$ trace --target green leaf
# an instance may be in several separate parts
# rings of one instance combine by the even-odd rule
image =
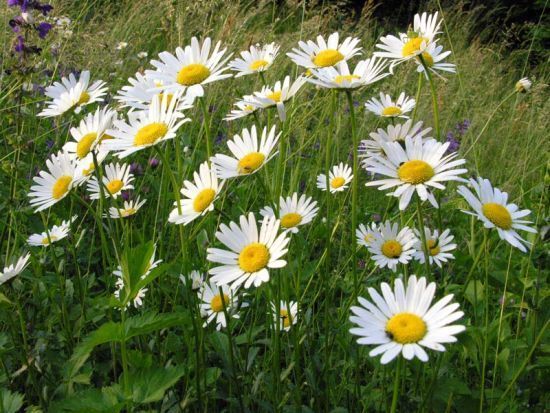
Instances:
[[[79,392],[67,398],[57,402],[52,403],[49,410],[53,412],[92,413],[117,413],[121,411],[124,406],[124,399],[120,386],[116,385],[100,389],[92,389]]]
[[[5,388],[0,389],[1,394],[1,398],[2,412],[5,413],[15,413],[19,412],[23,404],[23,395],[18,393],[14,393],[9,390]]]
[[[12,304],[11,302],[4,294],[0,293],[0,304],[6,304],[10,305]]]
[[[155,367],[147,369],[141,369],[136,372],[132,372],[129,376],[129,387],[131,391],[131,398],[133,402],[138,404],[149,403],[161,400],[166,390],[175,384],[185,372],[185,368],[181,366],[163,368]]]

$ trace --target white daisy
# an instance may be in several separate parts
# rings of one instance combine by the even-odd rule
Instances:
[[[121,191],[134,188],[131,183],[134,179],[133,175],[130,171],[130,165],[128,164],[111,163],[105,166],[105,172],[102,177],[103,189],[103,195],[107,198],[111,197],[115,199],[121,194]],[[96,176],[94,176],[88,181],[87,190],[91,192],[90,199],[100,199],[101,195],[101,190]]]
[[[465,314],[459,310],[459,303],[449,304],[453,298],[452,294],[446,296],[431,306],[435,292],[436,284],[432,282],[427,285],[427,279],[423,277],[417,280],[416,276],[411,275],[406,286],[401,279],[396,279],[393,291],[387,283],[381,283],[382,296],[373,287],[368,290],[372,301],[359,297],[360,306],[351,307],[350,321],[358,326],[350,329],[350,333],[359,336],[357,343],[364,345],[377,345],[374,349],[370,351],[369,356],[373,357],[383,354],[380,360],[381,364],[387,364],[401,353],[405,359],[410,360],[415,357],[424,362],[428,361],[428,355],[424,348],[442,352],[445,351],[444,343],[456,342],[455,335],[465,330],[465,326],[452,323],[461,318]]]
[[[181,282],[185,285],[187,285],[187,281],[190,280],[191,282],[191,287],[193,290],[197,290],[201,288],[204,282],[205,284],[205,279],[204,275],[200,272],[196,270],[192,270],[187,276],[180,274],[179,278]]]
[[[54,82],[54,84],[46,88],[45,95],[53,99],[52,101],[46,103],[47,107],[37,115],[44,117],[51,117],[58,116],[74,108],[75,113],[79,113],[82,107],[91,103],[103,101],[103,97],[106,93],[107,89],[104,82],[99,80],[89,86],[90,76],[90,71],[82,71],[78,81],[72,73],[66,78],[62,77],[61,82]]]
[[[377,229],[372,231],[373,238],[370,242],[367,248],[372,255],[371,257],[375,262],[376,266],[382,268],[387,267],[395,272],[399,263],[407,265],[412,259],[415,251],[414,246],[418,241],[412,229],[405,227],[400,230],[398,224],[387,221],[379,225]]]
[[[55,225],[50,229],[45,232],[37,234],[33,234],[28,238],[27,243],[32,246],[40,246],[45,247],[49,245],[59,241],[64,238],[68,236],[70,232],[70,227],[73,222],[78,218],[75,214],[71,219],[63,221],[59,226]]]
[[[280,197],[278,215],[269,205],[260,210],[260,214],[264,217],[275,217],[279,216],[281,227],[293,233],[297,233],[299,229],[298,227],[309,223],[314,219],[318,212],[317,202],[303,194],[298,199],[298,194],[296,192],[291,196],[285,197]]]
[[[462,211],[468,214],[475,216],[484,223],[485,228],[496,228],[500,238],[506,241],[523,252],[527,251],[525,245],[530,246],[516,231],[521,230],[533,233],[537,233],[537,230],[526,225],[533,222],[521,219],[532,212],[526,209],[520,210],[516,204],[508,203],[508,194],[495,187],[493,187],[489,180],[478,177],[477,180],[471,179],[469,181],[470,186],[474,189],[475,193],[465,186],[459,186],[458,191],[466,200],[474,211]]]
[[[456,73],[456,66],[451,63],[446,63],[442,61],[451,54],[451,51],[447,51],[443,52],[443,46],[439,46],[435,43],[430,43],[421,55],[424,62],[429,70],[435,74],[439,71],[449,72],[452,73]],[[417,72],[425,72],[424,67],[419,59],[417,62]]]
[[[207,258],[211,262],[223,264],[220,266],[211,268],[209,272],[212,276],[211,280],[219,285],[230,285],[233,291],[243,285],[246,289],[253,285],[257,287],[268,281],[270,277],[268,269],[281,268],[286,266],[286,262],[280,258],[287,253],[287,245],[290,239],[287,232],[278,233],[280,221],[273,217],[263,219],[259,233],[255,217],[253,213],[249,213],[247,218],[244,214],[240,218],[240,226],[233,222],[228,225],[222,224],[215,237],[232,251],[215,248],[209,248]]]
[[[30,253],[25,254],[27,255],[22,256],[13,264],[6,266],[0,273],[0,285],[1,285],[20,274],[28,265],[28,261],[30,257]]]
[[[272,89],[265,85],[260,92],[255,92],[248,103],[255,108],[262,108],[263,109],[275,106],[277,107],[278,115],[281,121],[285,121],[286,117],[286,111],[284,103],[291,99],[296,94],[306,81],[306,77],[300,76],[290,85],[290,76],[286,76],[283,82],[277,81]]]
[[[242,99],[238,101],[233,105],[237,107],[236,109],[232,109],[230,113],[223,119],[229,121],[245,117],[255,112],[259,108],[254,106],[250,102],[254,97],[251,95],[245,95]]]
[[[454,259],[453,254],[449,252],[457,248],[457,244],[452,243],[454,236],[450,234],[450,230],[446,229],[440,235],[438,230],[436,229],[432,232],[429,228],[425,228],[425,237],[428,249],[429,263],[434,264],[441,268],[443,263],[445,263],[450,259]],[[417,242],[415,245],[416,252],[414,254],[414,258],[422,264],[425,264],[425,253],[422,244],[420,231],[415,230],[417,237]]]
[[[230,56],[224,57],[226,49],[220,50],[221,42],[217,42],[213,50],[211,52],[211,39],[207,37],[203,42],[201,47],[197,38],[193,37],[190,44],[184,48],[178,47],[175,52],[175,56],[168,52],[160,52],[159,57],[160,61],[152,60],[151,64],[158,70],[154,71],[148,70],[145,74],[153,79],[164,82],[162,88],[168,90],[186,90],[188,96],[199,97],[204,95],[203,85],[233,76],[230,74],[222,74],[228,68],[224,66]]]
[[[272,64],[278,53],[280,46],[273,43],[269,43],[260,48],[260,45],[250,46],[249,50],[240,52],[241,58],[237,58],[228,63],[228,67],[238,73],[234,77],[239,77],[250,74],[266,71]]]
[[[92,177],[95,170],[94,156],[95,155],[91,152],[82,159],[76,159],[75,175],[75,179],[78,183],[80,185],[85,182]],[[102,145],[98,145],[97,150],[95,153],[96,162],[99,167],[109,154],[109,152],[102,149]],[[104,134],[103,139],[108,135]],[[101,142],[105,142],[104,140]]]
[[[231,318],[239,319],[239,315],[236,310],[238,307],[238,295],[227,286],[228,285],[220,286],[213,282],[208,283],[204,282],[201,287],[198,293],[200,300],[201,298],[200,308],[202,316],[206,318],[204,325],[204,327],[213,322],[216,322],[216,329],[219,330],[227,325],[227,320],[225,316],[226,311]],[[222,291],[220,293],[220,287]]]
[[[220,193],[224,183],[223,180],[218,183],[218,177],[215,168],[210,168],[208,162],[203,162],[199,168],[199,172],[194,172],[194,183],[185,179],[181,193],[183,196],[178,207],[178,202],[174,202],[174,208],[171,212],[168,219],[170,223],[187,225],[195,219],[206,214],[214,209],[214,202]]]
[[[114,219],[123,218],[129,217],[135,215],[144,204],[146,201],[146,199],[142,200],[138,196],[135,200],[125,201],[124,200],[123,207],[119,208],[120,207],[109,207],[109,216]]]
[[[309,40],[307,42],[301,41],[298,42],[299,48],[292,49],[287,55],[296,65],[308,68],[317,68],[333,66],[342,61],[345,61],[360,53],[361,47],[357,47],[360,41],[358,38],[348,37],[339,45],[339,34],[336,32],[329,36],[327,42],[320,34],[317,38],[317,44],[313,41]]]
[[[378,155],[365,159],[364,164],[367,171],[388,177],[389,178],[367,182],[365,186],[378,186],[381,191],[391,188],[397,188],[387,195],[399,197],[399,210],[406,209],[415,191],[422,201],[429,200],[434,207],[438,207],[437,201],[432,193],[433,189],[445,189],[441,182],[450,181],[465,181],[458,176],[468,171],[464,169],[453,169],[466,163],[465,159],[456,159],[457,152],[445,155],[450,142],[440,143],[433,139],[423,140],[420,135],[413,138],[406,137],[404,148],[397,142],[388,143],[380,142],[386,156]]]
[[[154,96],[148,109],[143,111],[133,112],[128,114],[128,123],[122,120],[114,120],[114,128],[106,131],[106,133],[114,138],[103,142],[102,146],[105,150],[116,151],[119,158],[123,158],[135,152],[167,140],[174,138],[179,127],[190,120],[177,110],[182,92],[174,92],[171,98],[166,92],[161,98],[158,94]]]
[[[338,165],[334,165],[329,173],[329,180],[330,192],[333,193],[344,191],[353,178],[352,169],[349,165],[345,165],[343,162]],[[326,174],[320,174],[317,178],[317,188],[318,188],[326,192],[327,188],[327,183]]]
[[[52,154],[51,158],[46,161],[47,171],[40,171],[38,176],[33,178],[35,185],[31,186],[28,196],[31,198],[30,202],[31,206],[36,207],[35,212],[38,212],[48,208],[63,199],[78,182],[75,178],[75,158],[66,152],[61,151],[56,154]]]
[[[380,100],[373,98],[365,103],[365,108],[379,116],[392,118],[399,117],[408,119],[410,117],[406,114],[414,109],[416,103],[415,99],[407,96],[402,92],[394,103],[390,95],[380,92]]]
[[[279,314],[277,314],[276,304],[273,302],[271,302],[271,308],[274,319],[274,323],[280,323],[280,330],[285,331],[289,331],[292,325],[295,325],[297,322],[297,317],[298,307],[297,302],[291,301],[287,303],[281,300]]]
[[[368,248],[374,240],[374,233],[378,231],[378,226],[374,221],[369,225],[365,226],[364,224],[360,224],[356,231],[357,243],[364,246]]]
[[[281,133],[275,135],[275,126],[273,126],[267,134],[267,127],[263,128],[262,134],[259,144],[258,141],[256,127],[252,126],[250,131],[246,128],[242,130],[241,136],[235,134],[233,140],[229,140],[227,143],[229,149],[233,155],[232,157],[222,154],[217,154],[209,159],[214,165],[219,178],[224,179],[253,174],[265,165],[277,152],[271,154],[277,143]]]
[[[532,83],[527,77],[525,77],[521,79],[515,84],[515,89],[516,91],[521,93],[523,92],[527,92],[531,89]]]
[[[382,59],[378,59],[374,57],[358,62],[352,74],[346,61],[343,61],[334,66],[318,69],[312,69],[311,72],[316,77],[307,77],[306,81],[325,88],[338,89],[357,89],[374,83],[389,75],[389,73],[382,73],[388,64]]]

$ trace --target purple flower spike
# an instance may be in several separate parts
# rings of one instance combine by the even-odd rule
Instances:
[[[52,26],[51,24],[45,22],[41,22],[37,27],[37,30],[40,38],[43,39],[47,36],[48,32],[51,30]]]

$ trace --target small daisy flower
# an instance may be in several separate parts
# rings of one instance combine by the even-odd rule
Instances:
[[[28,196],[31,198],[30,202],[31,206],[36,207],[35,212],[41,211],[50,207],[64,198],[78,182],[75,178],[75,158],[66,152],[61,151],[56,154],[54,154],[46,161],[47,171],[40,171],[38,176],[33,178],[34,185],[31,186]]]
[[[211,39],[207,37],[201,45],[196,37],[192,37],[191,44],[182,49],[181,47],[176,48],[175,55],[165,51],[159,54],[160,61],[152,59],[151,63],[156,69],[156,71],[147,70],[146,75],[153,79],[163,82],[162,88],[168,90],[185,90],[188,95],[194,97],[200,97],[204,95],[203,85],[233,76],[230,74],[222,74],[228,68],[224,66],[230,56],[224,57],[226,49],[220,50],[221,46],[221,42],[217,42],[212,51],[211,48]]]
[[[416,104],[415,99],[407,96],[402,92],[394,103],[390,95],[380,92],[380,101],[376,98],[371,98],[371,100],[365,103],[365,108],[369,111],[379,116],[393,118],[398,117],[407,119],[410,117],[406,114],[413,110]]]
[[[240,52],[241,58],[237,58],[228,63],[229,68],[237,72],[236,77],[262,72],[267,70],[272,64],[278,53],[280,46],[273,43],[269,43],[260,48],[260,45],[250,46],[249,50]]]
[[[526,209],[520,210],[516,204],[508,203],[508,194],[495,187],[493,187],[489,180],[478,177],[477,180],[471,179],[469,181],[470,186],[474,189],[475,193],[465,186],[459,186],[458,191],[466,200],[474,212],[462,211],[468,214],[475,216],[483,223],[485,228],[495,228],[500,238],[506,241],[523,252],[527,251],[526,247],[531,245],[517,233],[517,230],[521,230],[536,234],[537,229],[527,226],[533,222],[521,219],[532,212]]]
[[[425,277],[418,279],[412,274],[406,286],[401,279],[396,279],[393,291],[387,283],[381,283],[381,289],[382,295],[373,288],[368,289],[372,302],[359,296],[359,306],[351,307],[352,314],[349,320],[357,326],[349,330],[351,334],[361,336],[357,340],[358,344],[376,346],[369,354],[372,358],[382,353],[381,364],[387,364],[401,353],[406,360],[411,360],[416,357],[423,362],[428,361],[429,357],[424,348],[442,352],[446,350],[442,344],[456,342],[455,335],[465,330],[465,325],[452,324],[465,314],[459,310],[459,303],[449,304],[453,298],[452,294],[448,295],[431,305],[435,294],[436,284],[432,282],[428,284]]]
[[[360,53],[361,47],[357,47],[360,41],[358,38],[347,37],[340,45],[339,40],[339,34],[336,32],[329,36],[327,42],[320,34],[317,38],[317,42],[309,40],[307,42],[301,41],[297,42],[299,47],[286,54],[293,62],[299,66],[307,68],[320,68],[333,66],[340,62],[345,61]]]
[[[115,199],[121,194],[121,191],[134,188],[131,183],[134,179],[133,175],[130,171],[130,164],[125,164],[113,163],[105,166],[105,172],[102,177],[103,189],[103,193],[106,198],[111,197]],[[89,181],[87,185],[87,190],[91,193],[90,198],[93,199],[100,199],[101,195],[101,190],[96,176],[93,176]]]
[[[454,236],[450,234],[450,230],[446,229],[440,235],[438,230],[436,229],[432,232],[429,228],[425,228],[425,237],[428,249],[429,263],[434,264],[441,268],[443,263],[445,263],[450,259],[454,259],[453,254],[449,252],[457,248],[457,244],[452,243]],[[425,254],[421,239],[421,235],[419,231],[415,230],[417,237],[417,242],[415,245],[416,252],[414,254],[414,258],[422,264],[425,264]]]
[[[128,43],[123,41],[120,42],[119,41],[116,47],[116,50],[120,50],[125,49],[128,45]]]
[[[28,253],[21,257],[13,264],[6,266],[0,273],[0,286],[18,275],[27,267],[29,258],[30,258],[30,253]]]
[[[187,281],[190,280],[191,282],[191,287],[194,291],[200,289],[205,282],[205,278],[203,274],[197,270],[193,270],[186,276],[182,274],[180,274],[179,278],[181,282],[185,285],[187,285]]]
[[[395,272],[399,263],[404,264],[408,264],[412,259],[415,251],[414,246],[418,241],[413,231],[408,226],[400,230],[398,224],[387,221],[379,226],[377,229],[372,231],[373,238],[367,247],[372,255],[371,257],[375,262],[376,266],[382,268],[387,267]]]
[[[214,202],[219,195],[224,184],[223,180],[219,182],[215,168],[210,168],[208,162],[203,162],[199,168],[199,172],[194,172],[194,182],[185,180],[181,192],[183,196],[178,207],[178,202],[174,202],[174,208],[171,212],[168,219],[170,223],[187,225],[195,219],[206,214],[214,209]]]
[[[352,168],[348,165],[343,164],[345,163],[341,163],[338,165],[334,165],[329,173],[329,177],[328,181],[330,193],[334,193],[342,191],[348,188],[348,184],[353,180]],[[326,174],[320,174],[317,178],[317,187],[323,191],[327,191],[327,183]]]
[[[271,302],[271,308],[274,319],[274,323],[280,323],[280,331],[289,331],[292,325],[295,325],[297,322],[297,317],[298,307],[297,302],[291,301],[287,303],[281,300],[279,314],[277,314],[277,310],[275,302]]]
[[[430,43],[421,55],[424,62],[428,69],[433,73],[438,75],[438,71],[448,72],[452,73],[456,73],[456,67],[454,64],[442,62],[447,57],[451,54],[451,51],[447,51],[443,52],[443,46],[439,46],[434,43]],[[425,68],[419,60],[417,62],[417,72],[425,72]],[[428,77],[426,73],[426,78]]]
[[[265,85],[260,92],[255,92],[248,103],[255,108],[260,109],[264,109],[276,106],[279,118],[282,122],[286,120],[286,111],[284,103],[291,99],[296,94],[306,81],[306,77],[300,76],[290,85],[290,76],[286,76],[283,82],[277,81],[272,89]]]
[[[259,233],[254,214],[249,212],[248,216],[241,215],[239,225],[232,221],[229,225],[221,224],[220,228],[215,237],[231,250],[230,251],[214,248],[208,248],[207,261],[223,264],[210,269],[211,280],[219,285],[230,285],[233,291],[243,285],[245,289],[253,285],[257,287],[263,283],[269,281],[270,275],[268,269],[281,268],[287,264],[282,258],[286,253],[288,244],[290,239],[286,231],[279,234],[280,221],[272,217],[263,219]]]
[[[80,186],[82,184],[92,177],[95,170],[94,155],[91,151],[90,153],[81,159],[76,159],[75,174],[75,179]],[[96,161],[98,166],[101,165],[108,155],[108,151],[102,150],[102,146],[98,144],[98,148],[95,153]],[[105,133],[102,139],[106,139],[107,135]]]
[[[232,109],[228,115],[223,119],[227,121],[231,121],[248,116],[258,110],[258,107],[254,106],[249,102],[255,98],[251,95],[244,95],[243,98],[235,103],[236,109]]]
[[[142,200],[138,196],[135,200],[125,201],[124,200],[123,207],[119,208],[120,207],[109,207],[109,216],[114,219],[125,218],[135,215],[144,204],[146,201],[146,199]]]
[[[128,113],[129,124],[122,120],[114,120],[114,128],[106,131],[106,133],[114,138],[103,142],[102,146],[105,150],[116,151],[118,158],[123,158],[135,152],[162,142],[174,138],[179,127],[190,120],[177,110],[182,92],[176,92],[171,96],[165,93],[162,97],[155,95],[152,100],[148,110]]]
[[[103,101],[103,97],[107,91],[104,81],[97,81],[90,85],[90,71],[83,71],[77,81],[73,73],[71,73],[68,78],[62,78],[61,82],[54,82],[54,84],[46,88],[45,95],[54,100],[47,103],[47,107],[37,115],[43,117],[52,117],[59,116],[72,109],[78,114],[82,107],[91,103]]]
[[[365,224],[360,224],[358,228],[356,229],[356,233],[357,243],[364,246],[368,248],[372,243],[374,239],[374,234],[378,231],[378,227],[376,223],[372,222],[369,227],[364,225]]]
[[[37,234],[33,234],[28,238],[27,243],[31,246],[38,246],[45,247],[50,245],[63,239],[69,235],[70,231],[70,227],[73,222],[78,218],[75,214],[71,219],[63,221],[59,226],[55,225],[50,229],[46,232],[41,233]]]
[[[422,201],[428,200],[435,208],[439,207],[432,191],[436,189],[445,189],[441,182],[450,181],[464,181],[459,175],[466,173],[467,169],[454,169],[458,166],[465,164],[465,159],[456,159],[457,152],[445,155],[450,142],[440,143],[433,139],[423,140],[420,135],[413,138],[407,137],[403,148],[398,142],[388,143],[380,142],[386,157],[379,155],[365,159],[364,164],[367,171],[387,177],[389,178],[367,182],[365,186],[378,186],[380,190],[395,188],[389,195],[399,198],[399,210],[405,210],[415,191]]]
[[[148,52],[143,51],[136,54],[137,58],[142,59],[146,59],[148,56]]]
[[[279,206],[279,217],[281,227],[293,233],[297,233],[299,229],[298,227],[309,223],[314,219],[318,212],[317,202],[303,194],[298,199],[298,194],[295,193],[291,196],[285,197],[280,197]],[[260,210],[261,216],[268,218],[277,216],[276,212],[269,205]]]
[[[519,93],[523,93],[527,92],[531,89],[532,83],[527,77],[524,77],[517,82],[515,86],[515,90]]]
[[[382,73],[388,64],[383,60],[375,57],[358,62],[352,74],[350,71],[347,62],[343,61],[334,66],[318,69],[312,69],[312,74],[316,77],[307,77],[306,81],[325,88],[346,90],[347,89],[357,89],[374,83],[389,75],[389,73]]]
[[[277,152],[271,154],[279,139],[281,133],[275,135],[275,125],[270,130],[268,134],[267,127],[263,128],[262,134],[259,144],[255,125],[249,130],[245,128],[241,131],[241,136],[235,135],[233,139],[227,142],[228,147],[234,157],[232,157],[222,154],[217,154],[209,159],[214,165],[219,178],[224,179],[253,174],[263,167]]]
[[[227,324],[225,313],[226,311],[231,318],[239,319],[239,315],[236,311],[238,304],[238,296],[227,285],[219,286],[213,282],[208,283],[204,282],[202,285],[198,294],[201,301],[200,306],[201,313],[206,320],[203,326],[204,327],[213,322],[216,324],[216,329],[219,331],[222,327],[225,328]],[[222,291],[220,293],[220,287]]]

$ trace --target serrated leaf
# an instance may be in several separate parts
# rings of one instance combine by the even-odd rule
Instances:
[[[49,410],[53,412],[90,413],[117,413],[121,411],[124,406],[124,399],[120,387],[116,385],[100,389],[92,389],[79,392],[67,398],[57,402],[52,403]]]
[[[141,369],[129,375],[129,385],[132,401],[139,404],[155,402],[162,399],[166,390],[175,384],[185,372],[184,366],[177,366],[175,367],[155,367],[147,369]]]
[[[15,413],[19,412],[23,404],[23,395],[16,393],[12,392],[7,389],[3,388],[0,390],[1,394],[1,404],[3,413]]]

